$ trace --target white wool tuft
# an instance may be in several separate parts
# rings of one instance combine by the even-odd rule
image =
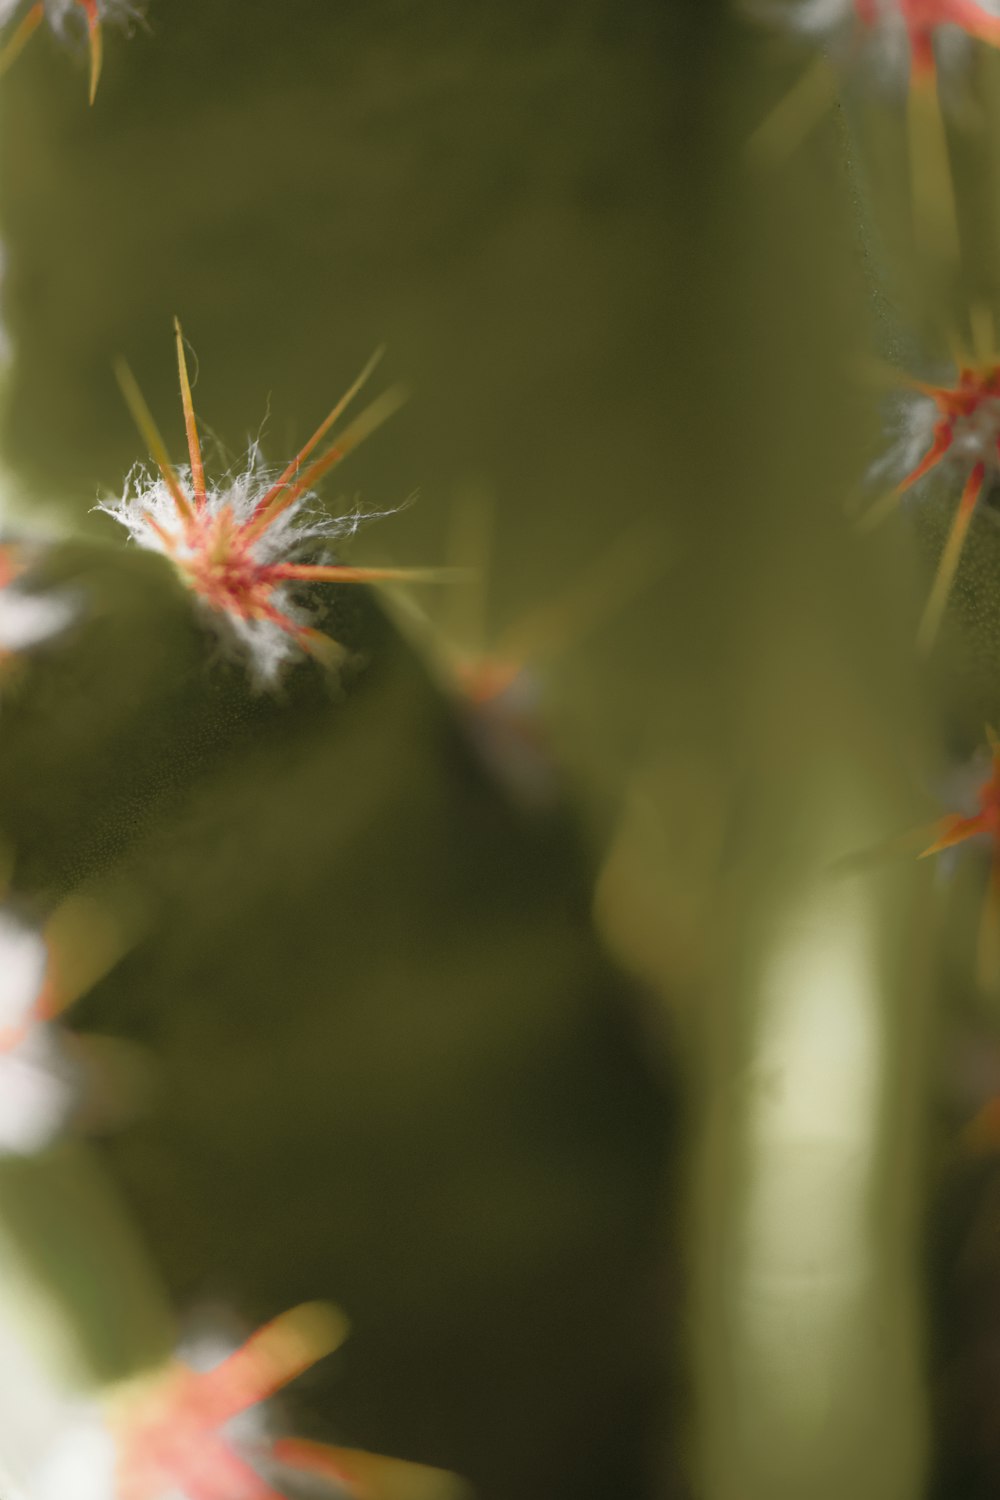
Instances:
[[[983,463],[988,474],[1000,475],[1000,455],[997,450],[1000,437],[1000,396],[982,399],[970,415],[956,418],[953,424],[953,440],[947,452],[928,474],[928,480],[939,479],[952,484],[963,485],[976,464]],[[936,426],[941,414],[935,402],[928,396],[916,393],[898,399],[892,417],[896,437],[886,455],[871,467],[869,478],[875,481],[898,483],[914,470],[931,447]]]
[[[782,16],[788,26],[802,34],[823,38],[828,37],[855,23],[857,16],[854,0],[794,0],[782,6]]]
[[[760,18],[767,17],[830,51],[838,65],[847,71],[855,71],[860,60],[876,81],[904,91],[909,77],[911,50],[907,26],[898,0],[875,0],[876,20],[869,26],[859,16],[856,0],[780,0],[768,5],[766,1],[753,7]],[[968,66],[974,42],[967,32],[957,25],[947,23],[933,26],[935,52],[939,70],[953,78]],[[982,0],[981,8],[993,15],[1000,15],[1000,0]]]
[[[165,555],[180,565],[194,553],[183,541],[183,529],[170,488],[161,476],[139,463],[128,475],[123,497],[98,504],[97,508],[124,526],[139,546]],[[364,522],[395,514],[395,510],[374,512],[355,509],[336,518],[323,511],[315,494],[308,491],[278,516],[249,548],[252,558],[261,565],[296,559],[308,544],[352,536]],[[286,666],[302,654],[293,636],[268,619],[248,620],[200,602],[203,617],[247,660],[253,678],[259,686],[273,686]],[[250,448],[244,469],[226,475],[219,487],[207,492],[207,514],[216,515],[228,506],[238,523],[247,522],[279,473],[263,466],[257,445]],[[308,585],[292,582],[276,586],[271,595],[276,608],[298,625],[311,625],[315,613],[295,600]],[[175,471],[186,494],[192,494],[191,468],[184,466]],[[176,549],[169,551],[148,516],[173,540]]]
[[[54,1028],[36,1023],[17,1046],[0,1053],[0,1156],[32,1156],[43,1150],[55,1140],[67,1122],[76,1102],[75,1072],[60,1049]]]
[[[95,1401],[81,1402],[30,1478],[26,1500],[118,1500],[117,1467],[122,1443],[128,1441],[128,1426],[124,1423],[118,1430],[109,1418],[109,1408]],[[220,1432],[236,1454],[255,1471],[261,1473],[260,1460],[267,1455],[273,1437],[261,1406],[237,1414]],[[193,1341],[182,1343],[175,1357],[197,1371],[208,1371],[229,1356],[238,1345],[204,1329]],[[195,1500],[194,1496],[173,1486],[144,1496],[144,1500]],[[206,1475],[206,1493],[211,1493],[214,1500],[229,1500],[212,1487],[212,1479]],[[156,1386],[150,1385],[150,1399],[157,1400]],[[165,1365],[162,1376],[169,1381],[171,1369]],[[141,1421],[142,1409],[137,1404],[135,1414]],[[322,1492],[328,1496],[332,1489],[326,1484]],[[186,1454],[189,1464],[194,1455]]]
[[[100,1411],[96,1406],[81,1411],[75,1420],[66,1425],[51,1445],[35,1474],[30,1479],[29,1500],[116,1500],[116,1443]]]
[[[47,1147],[62,1130],[75,1104],[77,1093],[75,1071],[60,1047],[57,1031],[41,1022],[33,1022],[21,1040],[0,1050],[0,1156],[31,1156]],[[47,952],[40,934],[5,911],[0,911],[0,1030],[15,1028],[28,1021],[44,980]]]
[[[54,30],[60,35],[65,34],[69,27],[75,27],[86,23],[85,12],[77,0],[45,0],[46,16]],[[144,6],[137,0],[97,0],[97,9],[100,21],[127,27],[133,22],[139,20],[144,12]]]
[[[247,1331],[241,1328],[241,1337],[235,1338],[222,1331],[219,1325],[221,1318],[213,1319],[210,1313],[194,1321],[193,1327],[182,1340],[177,1351],[177,1359],[198,1373],[207,1373],[221,1364],[241,1346]],[[259,1402],[236,1413],[226,1424],[223,1435],[238,1450],[244,1450],[242,1456],[247,1459],[250,1454],[262,1451],[274,1436],[267,1403]]]
[[[66,595],[29,593],[12,584],[0,590],[0,652],[17,652],[33,646],[65,629],[72,621],[76,613],[75,605]]]

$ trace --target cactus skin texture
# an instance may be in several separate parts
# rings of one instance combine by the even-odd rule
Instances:
[[[327,679],[306,662],[291,673],[282,701],[250,696],[240,665],[207,668],[185,594],[153,559],[75,545],[50,554],[46,576],[102,603],[35,663],[7,705],[0,751],[0,821],[18,850],[14,887],[41,903],[89,876],[122,873],[153,914],[148,934],[71,1010],[67,1025],[138,1044],[150,1056],[151,1094],[136,1118],[94,1147],[138,1227],[176,1310],[216,1296],[258,1322],[318,1294],[347,1308],[354,1328],[346,1368],[328,1361],[311,1375],[302,1401],[302,1432],[458,1471],[484,1496],[589,1495],[641,1493],[639,1427],[658,1395],[661,1254],[654,1204],[663,1185],[662,1092],[629,1033],[629,987],[601,953],[591,932],[581,850],[566,811],[526,818],[484,770],[448,700],[362,588],[334,590],[337,636],[365,652],[345,679]],[[5,1211],[30,1256],[46,1198],[44,1163],[9,1180]],[[109,1343],[108,1318],[92,1309],[80,1333],[101,1376],[121,1379],[133,1356]],[[106,815],[71,818],[67,787]],[[74,1282],[71,1262],[52,1268],[51,1285]],[[82,707],[65,716],[65,692]]]

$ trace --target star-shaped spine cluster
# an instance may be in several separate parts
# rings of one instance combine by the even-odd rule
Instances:
[[[980,0],[794,0],[781,11],[790,28],[832,48],[847,65],[866,51],[887,75],[908,77],[911,83],[934,79],[939,58],[946,63],[965,51],[972,40],[1000,47],[1000,7]]]
[[[126,25],[140,15],[139,7],[130,0],[34,0],[0,48],[0,73],[4,72],[16,59],[39,26],[46,20],[57,34],[65,36],[75,21],[82,20],[86,27],[90,56],[89,99],[94,102],[102,69],[103,53],[103,24],[108,22]],[[0,0],[0,28],[8,26],[21,8],[21,0]]]
[[[164,1368],[115,1390],[105,1401],[88,1403],[58,1438],[33,1477],[32,1496],[42,1500],[134,1500],[283,1500],[274,1471],[281,1466],[260,1405],[342,1342],[345,1322],[333,1308],[309,1303],[273,1319],[238,1347],[224,1349],[203,1369],[195,1351],[183,1353]]]
[[[1000,358],[992,354],[975,359],[960,356],[955,379],[949,383],[934,383],[907,378],[911,391],[900,408],[901,435],[895,447],[878,469],[893,468],[902,474],[883,499],[869,512],[868,523],[877,521],[932,474],[961,488],[955,513],[946,539],[920,628],[919,641],[924,648],[932,644],[943,616],[976,509],[991,484],[1000,476]]]
[[[277,1316],[239,1345],[203,1337],[184,1348],[166,1366],[111,1390],[103,1399],[87,1401],[64,1426],[30,1478],[32,1500],[246,1500],[286,1500],[287,1493],[308,1494],[322,1500],[350,1497],[372,1500],[383,1494],[453,1500],[466,1490],[448,1473],[361,1451],[278,1434],[270,1401],[287,1385],[341,1344],[348,1326],[340,1311],[325,1303],[307,1303]]]
[[[296,594],[312,583],[351,583],[435,577],[433,571],[392,568],[365,568],[301,559],[304,548],[355,532],[363,516],[358,512],[334,518],[319,510],[312,488],[400,406],[404,394],[396,388],[384,393],[347,426],[318,457],[311,457],[370,375],[373,359],[288,465],[275,477],[263,471],[255,448],[241,472],[227,475],[218,486],[209,486],[202,457],[180,324],[176,328],[177,357],[190,464],[175,469],[152,417],[128,369],[121,367],[120,377],[126,399],[157,465],[156,475],[134,470],[124,496],[98,506],[127,528],[139,545],[166,554],[209,618],[248,658],[253,676],[262,684],[274,683],[286,663],[302,651],[332,662],[342,654],[337,644],[310,623],[311,616]]]

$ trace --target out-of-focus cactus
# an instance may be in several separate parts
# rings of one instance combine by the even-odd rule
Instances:
[[[562,813],[526,823],[479,766],[417,660],[355,591],[333,605],[338,638],[366,652],[367,664],[336,689],[312,667],[290,679],[282,701],[251,699],[241,664],[205,670],[203,629],[167,577],[160,592],[144,588],[148,636],[126,588],[120,617],[102,575],[147,580],[147,559],[76,550],[51,556],[53,577],[72,560],[76,590],[100,602],[24,681],[4,710],[0,816],[19,853],[14,887],[38,900],[113,862],[152,914],[149,932],[72,1011],[74,1027],[131,1041],[147,1050],[150,1094],[140,1114],[100,1145],[178,1310],[212,1293],[260,1319],[307,1295],[336,1296],[355,1322],[347,1367],[311,1381],[308,1402],[318,1434],[460,1470],[485,1494],[535,1493],[572,1458],[577,1484],[629,1468],[625,1415],[643,1384],[652,1396],[659,1358],[652,1326],[631,1328],[637,1284],[652,1287],[661,1254],[651,1207],[661,1175],[658,1093],[614,1012],[627,993],[589,938],[577,843]],[[81,1325],[91,1361],[106,1378],[129,1373],[129,1325],[107,1323],[116,1279],[100,1277]],[[45,1161],[20,1173],[5,1198],[5,1221],[35,1263],[50,1189]],[[71,1319],[82,1319],[74,1294],[88,1215],[51,1250],[50,1276]],[[50,833],[40,813],[69,783],[107,800],[111,819],[53,820]],[[114,769],[129,754],[141,783],[117,808]],[[576,1330],[602,1353],[566,1378]],[[605,1416],[585,1442],[575,1430],[581,1403]],[[80,695],[66,734],[62,686]],[[534,1353],[526,1366],[520,1328]]]
[[[193,609],[182,498],[196,512],[201,452],[187,446],[162,344],[169,313],[191,307],[204,371],[191,398],[181,369],[188,439],[198,414],[242,448],[243,423],[311,343],[302,315],[321,333],[283,410],[315,424],[318,370],[391,333],[393,366],[424,380],[386,286],[333,320],[292,273],[286,281],[296,360],[267,336],[252,361],[218,322],[205,337],[199,271],[163,282],[143,255],[143,289],[110,273],[114,221],[128,238],[146,174],[110,158],[147,130],[162,163],[181,115],[152,105],[158,75],[175,91],[178,59],[222,48],[231,61],[253,28],[259,50],[277,13],[235,7],[221,35],[214,14],[183,17],[163,53],[164,18],[107,73],[96,110],[84,115],[54,69],[36,114],[46,51],[33,48],[6,80],[4,102],[26,147],[3,211],[9,256],[5,307],[16,353],[9,384],[8,453],[25,478],[19,524],[31,535],[33,494],[49,503],[74,475],[63,538],[39,547],[16,591],[66,615],[22,654],[0,684],[0,834],[11,853],[8,901],[32,933],[72,901],[121,902],[126,942],[52,1023],[78,1071],[67,1136],[33,1155],[0,1160],[0,1332],[9,1331],[10,1367],[0,1385],[0,1460],[19,1500],[64,1488],[81,1465],[103,1498],[112,1444],[119,1464],[141,1426],[118,1422],[167,1367],[185,1317],[207,1303],[228,1307],[251,1328],[320,1298],[344,1307],[353,1330],[343,1350],[302,1373],[277,1420],[297,1438],[223,1453],[199,1427],[213,1461],[248,1461],[281,1494],[320,1483],[390,1500],[455,1493],[459,1474],[486,1500],[647,1495],[658,1436],[673,1422],[676,1357],[663,1332],[678,1273],[661,1210],[675,1105],[669,1065],[647,1055],[634,988],[604,954],[590,920],[590,860],[566,775],[543,806],[523,806],[469,737],[462,708],[366,590],[301,573],[316,624],[343,648],[335,667],[293,659],[249,682],[245,662],[218,651],[210,610]],[[420,455],[404,411],[386,461],[388,429],[354,467],[363,500],[392,511],[420,480],[423,502],[356,543],[380,554],[371,576],[442,554],[426,521],[422,542],[406,526],[451,488],[432,467],[443,432]],[[51,448],[30,439],[31,365],[45,341],[27,278],[47,281],[49,306],[64,275],[87,284],[50,352],[57,383],[81,351],[98,383],[74,380],[68,408],[48,389]],[[122,511],[123,477],[144,447],[107,372],[124,351],[167,432],[152,444],[161,475]],[[42,253],[16,184],[31,179],[58,216],[82,180],[70,162],[91,131],[79,256]],[[124,1500],[149,1500],[169,1471],[192,1500],[235,1500],[156,1445],[156,1466],[118,1478]],[[258,439],[269,461],[300,453],[285,494],[319,477],[284,416]],[[91,511],[97,500],[169,555],[153,555]],[[70,432],[98,387],[103,419],[78,450]],[[161,198],[162,232],[212,219],[208,199],[175,219]],[[260,98],[230,106],[250,129],[260,126]],[[294,151],[318,132],[300,122],[288,138]],[[296,556],[290,566],[326,570],[329,559]],[[207,440],[208,474],[230,468]],[[39,160],[52,146],[53,192]],[[102,231],[92,229],[106,172]],[[95,1077],[104,1109],[86,1108]],[[317,9],[318,47],[332,17]],[[262,273],[270,252],[249,238]],[[302,35],[285,16],[275,36]]]

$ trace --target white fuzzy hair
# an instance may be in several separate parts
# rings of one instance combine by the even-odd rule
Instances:
[[[35,1472],[27,1476],[30,1500],[93,1500],[115,1500],[117,1492],[117,1445],[100,1409],[95,1405],[83,1408],[68,1421],[64,1422],[59,1433],[54,1435]]]
[[[101,502],[96,508],[122,524],[138,546],[164,554],[181,565],[195,554],[183,541],[184,530],[171,490],[161,475],[138,463],[127,476],[123,497]],[[384,511],[365,511],[357,507],[337,517],[324,512],[315,493],[307,492],[274,519],[249,547],[251,557],[261,565],[295,560],[310,543],[314,544],[351,537],[364,522],[395,514],[398,507]],[[221,641],[247,662],[253,682],[259,687],[273,687],[287,665],[302,653],[292,635],[268,619],[249,620],[215,608],[199,598],[202,616],[219,632]],[[238,524],[248,521],[279,472],[263,466],[258,445],[253,444],[242,469],[230,472],[207,496],[207,514],[217,515],[227,506]],[[307,585],[293,581],[276,585],[271,594],[275,607],[297,625],[310,626],[317,614],[296,598]],[[191,468],[184,466],[175,470],[185,494],[192,495]],[[176,543],[173,551],[168,550],[149,517]]]
[[[116,24],[127,28],[144,14],[144,6],[136,0],[97,0],[98,17],[102,23]],[[46,16],[54,30],[64,36],[71,27],[77,27],[80,22],[85,22],[85,13],[77,0],[45,0]]]
[[[62,35],[86,22],[85,13],[77,0],[44,0],[45,16],[55,32]],[[144,5],[138,0],[98,0],[97,8],[100,21],[128,27],[144,15]],[[0,0],[0,27],[5,26],[21,8],[27,9],[26,0]]]
[[[0,1052],[0,1156],[29,1156],[45,1148],[60,1133],[74,1106],[77,1094],[75,1072],[61,1048],[55,1028],[35,1021],[20,1041]],[[0,910],[0,1030],[15,1028],[28,1020],[43,983],[47,959],[46,946],[40,934],[8,911]]]
[[[1000,395],[982,399],[969,416],[955,418],[953,425],[953,440],[947,452],[928,474],[953,484],[963,485],[978,462],[984,464],[988,475],[1000,475],[1000,457],[997,445],[1000,438]],[[914,391],[897,399],[890,419],[896,437],[885,456],[872,465],[869,476],[872,481],[898,483],[913,471],[931,447],[935,426],[942,416],[936,404],[929,396]]]
[[[60,632],[70,624],[77,612],[74,602],[65,594],[41,594],[28,592],[14,583],[0,589],[0,653],[22,651]]]
[[[52,1027],[37,1022],[15,1047],[0,1053],[0,1156],[33,1156],[43,1150],[59,1136],[75,1108],[78,1090],[75,1070],[59,1044],[58,1035]]]
[[[849,69],[859,56],[857,46],[859,38],[863,44],[862,58],[866,69],[877,82],[903,92],[908,81],[910,65],[910,41],[898,0],[875,0],[876,20],[868,27],[861,22],[854,0],[766,0],[752,8],[757,17],[775,22],[827,49],[838,65]],[[953,79],[968,65],[973,39],[958,25],[945,23],[934,27],[934,44],[937,63],[943,74]],[[982,8],[991,15],[1000,15],[1000,0],[981,0]]]
[[[108,1407],[97,1400],[80,1401],[71,1418],[54,1438],[30,1480],[31,1487],[25,1500],[117,1500],[119,1442],[108,1416]],[[259,1403],[235,1414],[220,1431],[235,1453],[265,1480],[272,1480],[278,1467],[268,1458],[273,1435],[269,1419],[268,1403]],[[200,1323],[193,1334],[182,1342],[175,1357],[194,1371],[206,1372],[225,1360],[239,1345],[214,1327]],[[193,1500],[187,1491],[172,1488],[149,1495],[148,1500]],[[325,1496],[343,1493],[325,1480],[312,1488]]]

